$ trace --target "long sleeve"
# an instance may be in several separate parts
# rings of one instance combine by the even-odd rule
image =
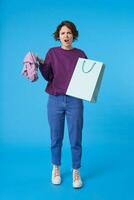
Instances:
[[[82,51],[84,56],[84,58],[88,59],[88,58],[84,51]]]
[[[53,77],[53,71],[51,65],[51,60],[49,52],[48,52],[45,59],[43,64],[40,63],[39,68],[40,71],[42,75],[46,81],[52,81]]]
[[[87,56],[83,50],[76,48],[74,48],[70,50],[66,50],[64,49],[60,46],[61,47],[56,47],[50,48],[46,55],[44,62],[40,63],[40,64],[39,68],[41,73],[45,80],[49,81],[48,82],[46,87],[45,90],[48,94],[58,95],[59,94],[66,94],[67,89],[71,78],[75,68],[77,62],[79,58],[87,58]]]

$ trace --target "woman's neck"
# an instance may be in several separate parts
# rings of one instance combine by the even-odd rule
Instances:
[[[73,49],[73,47],[71,46],[61,46],[62,49],[69,50]]]

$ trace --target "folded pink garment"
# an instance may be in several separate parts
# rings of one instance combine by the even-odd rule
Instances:
[[[33,53],[32,52],[28,52],[25,57],[23,61],[24,65],[23,69],[22,70],[21,74],[25,76],[33,82],[37,80],[38,78],[38,64],[36,63],[36,59]]]

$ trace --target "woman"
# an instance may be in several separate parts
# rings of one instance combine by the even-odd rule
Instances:
[[[78,188],[82,187],[83,183],[80,174],[79,170],[81,166],[82,146],[82,139],[83,117],[83,101],[80,99],[66,95],[66,91],[76,65],[77,61],[79,57],[83,58],[87,58],[86,54],[81,50],[72,46],[72,44],[78,37],[78,32],[73,22],[67,21],[62,21],[57,27],[56,31],[54,33],[54,39],[61,42],[61,46],[50,48],[47,53],[44,61],[37,57],[37,59],[40,65],[39,68],[42,75],[48,82],[46,87],[46,91],[49,95],[47,107],[48,111],[48,121],[50,126],[51,140],[51,152],[53,168],[52,171],[52,184],[60,184],[61,182],[60,168],[61,162],[61,155],[62,145],[64,133],[64,126],[65,118],[66,116],[67,122],[70,142],[72,155],[73,181],[73,187]]]

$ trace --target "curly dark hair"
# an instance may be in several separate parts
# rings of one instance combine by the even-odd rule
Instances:
[[[62,26],[66,26],[67,27],[72,31],[73,37],[73,41],[77,40],[79,33],[77,29],[76,28],[75,24],[73,22],[69,21],[65,20],[67,21],[62,21],[57,27],[55,32],[53,34],[54,38],[56,41],[60,40],[59,37],[59,33],[62,27]]]

